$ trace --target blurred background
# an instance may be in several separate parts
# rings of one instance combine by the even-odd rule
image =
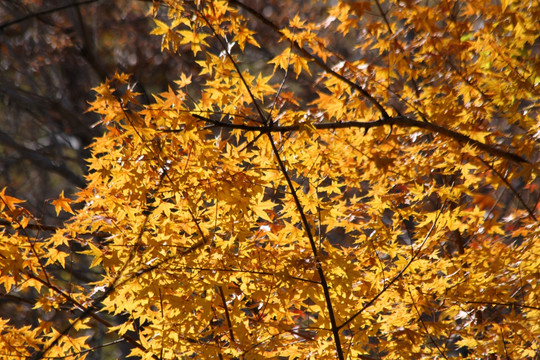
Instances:
[[[131,74],[139,92],[148,93],[164,91],[180,71],[189,71],[178,57],[160,51],[160,38],[149,34],[153,25],[153,18],[146,16],[152,3],[130,0],[109,1],[23,0],[0,1],[0,188],[8,187],[7,192],[12,196],[27,200],[26,206],[45,224],[56,225],[63,219],[57,219],[51,206],[43,206],[65,189],[66,197],[85,185],[87,149],[94,137],[100,135],[103,129],[92,126],[99,120],[95,114],[87,113],[88,103],[92,98],[91,90],[117,71]]]

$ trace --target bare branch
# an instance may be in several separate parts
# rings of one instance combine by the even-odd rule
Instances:
[[[50,159],[42,155],[37,151],[28,148],[18,143],[11,137],[7,134],[1,131],[0,132],[0,142],[9,147],[14,149],[20,153],[23,157],[42,169],[55,172],[70,181],[75,185],[83,189],[86,185],[86,181],[81,177],[72,172],[72,171],[63,164],[59,165],[54,164]]]
[[[63,10],[73,7],[77,7],[83,5],[99,1],[100,0],[84,0],[84,1],[72,3],[48,9],[33,13],[31,13],[17,19],[0,24],[0,32],[6,28],[15,24],[23,22],[30,19],[34,17],[38,17],[44,15]]]

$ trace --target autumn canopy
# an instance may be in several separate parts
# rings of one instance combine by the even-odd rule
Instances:
[[[540,348],[539,97],[540,90],[539,37],[540,2],[530,0],[354,1],[211,1],[154,0],[146,5],[154,37],[163,52],[192,63],[193,71],[170,78],[168,91],[142,95],[131,75],[118,71],[95,89],[88,111],[99,114],[103,134],[92,142],[85,185],[73,196],[63,193],[49,203],[60,214],[72,214],[59,228],[45,225],[4,187],[0,194],[0,294],[7,302],[25,298],[19,310],[33,314],[33,324],[0,317],[0,359],[95,359],[98,348],[103,359],[130,356],[141,359],[540,359]]]

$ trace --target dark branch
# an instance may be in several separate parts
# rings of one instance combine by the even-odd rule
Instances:
[[[411,298],[412,304],[418,316],[418,321],[420,321],[424,330],[431,341],[437,349],[439,353],[444,359],[448,359],[444,352],[443,351],[439,346],[437,342],[433,337],[430,332],[423,319],[422,320],[422,315],[415,303],[411,290],[408,287],[408,291]]]
[[[83,5],[99,1],[100,0],[86,0],[81,2],[71,3],[37,12],[28,14],[24,16],[8,22],[6,22],[0,25],[0,31],[4,31],[4,29],[8,27],[25,21],[30,19],[34,17],[38,17],[44,15],[63,10],[73,7],[77,7]]]
[[[223,305],[226,319],[229,330],[229,334],[230,338],[233,343],[236,341],[234,335],[230,318],[230,316],[225,295],[221,286],[217,286]]]
[[[525,201],[521,196],[519,193],[512,185],[505,176],[498,171],[491,165],[483,159],[481,157],[477,157],[482,163],[496,174],[512,192],[527,211],[530,217],[536,221],[538,221],[534,213],[533,209],[530,208]]]
[[[42,169],[55,172],[70,181],[75,185],[81,188],[85,188],[86,184],[84,179],[74,173],[64,165],[56,165],[48,158],[31,149],[28,148],[18,143],[11,137],[7,134],[1,131],[0,132],[0,143],[14,149],[20,153],[23,157]]]
[[[67,301],[83,312],[66,328],[45,348],[33,354],[31,358],[33,360],[39,360],[43,359],[49,349],[58,343],[61,338],[67,334],[76,323],[85,318],[90,317],[102,324],[110,329],[114,326],[109,321],[96,314],[98,304],[106,298],[114,289],[114,287],[108,287],[100,297],[96,299],[87,307],[83,304],[80,303],[70,295],[54,285],[45,281],[29,270],[23,270],[23,273],[30,278],[37,281],[54,292],[62,297]],[[138,341],[127,334],[124,335],[124,340],[128,342],[132,345],[146,352],[146,350]],[[156,360],[158,359],[154,356]]]
[[[518,163],[529,163],[529,161],[520,156],[477,141],[472,139],[467,136],[454,131],[434,124],[427,121],[421,122],[404,116],[390,117],[380,102],[371,95],[361,86],[335,71],[323,61],[312,54],[297,43],[293,42],[293,46],[305,57],[315,62],[321,68],[328,73],[344,82],[356,90],[374,105],[382,115],[382,119],[374,122],[353,122],[334,124],[315,124],[314,126],[319,129],[333,129],[353,127],[361,127],[367,130],[372,127],[383,125],[395,125],[409,127],[418,127],[448,136],[461,143],[468,143],[477,147],[481,150],[489,153],[493,155],[499,156]],[[229,0],[229,4],[243,9],[255,17],[274,31],[282,36],[285,36],[281,29],[274,23],[257,10],[237,0]],[[284,132],[286,131],[299,130],[295,128],[278,127],[279,130],[271,129],[266,130],[267,132],[274,131]],[[424,114],[419,115],[424,119]],[[247,130],[256,130],[254,129],[244,129]],[[381,13],[384,15],[381,8]]]
[[[316,244],[308,221],[301,203],[299,199],[295,188],[283,162],[280,156],[279,151],[270,133],[267,133],[274,154],[278,163],[280,170],[286,181],[293,197],[297,209],[300,215],[302,221],[302,225],[308,238],[314,258],[316,259],[316,269],[320,279],[320,283],[322,287],[330,321],[336,349],[337,356],[339,360],[344,360],[344,356],[339,333],[340,331],[340,327],[338,327],[336,318],[331,299],[329,288],[322,265],[319,258]]]
[[[228,58],[231,62],[236,70],[238,75],[246,89],[259,115],[261,122],[265,122],[266,118],[261,107],[257,101],[250,88],[237,63],[232,56],[228,47],[228,46],[215,30],[212,25],[204,15],[202,12],[198,12],[199,14],[204,20],[220,44]]]
[[[501,306],[512,307],[528,309],[536,310],[540,310],[540,307],[537,307],[518,303],[514,303],[508,302],[509,303],[501,302],[481,301],[465,301],[466,304],[475,304],[486,305]]]
[[[473,139],[463,134],[429,122],[421,121],[404,116],[395,116],[367,122],[354,121],[326,123],[316,123],[310,124],[317,129],[337,129],[360,128],[367,130],[381,126],[414,127],[438,133],[442,135],[446,136],[463,144],[467,143],[474,146],[483,151],[495,156],[501,157],[517,163],[530,163],[528,160],[518,155],[481,142]],[[271,126],[272,127],[227,123],[215,120],[195,114],[191,114],[198,119],[212,124],[213,127],[224,127],[234,129],[240,129],[246,131],[256,131],[264,133],[298,131],[302,129],[302,125]],[[182,130],[170,130],[167,132],[176,132]]]
[[[65,228],[63,227],[50,225],[46,225],[33,223],[30,223],[25,226],[25,229],[39,231],[54,232]],[[91,236],[101,241],[112,235],[106,232],[98,231],[94,232],[90,233],[84,235]],[[0,219],[0,226],[8,227],[14,230],[20,228],[19,224],[15,222],[9,221],[5,219]],[[37,241],[34,238],[33,241]]]

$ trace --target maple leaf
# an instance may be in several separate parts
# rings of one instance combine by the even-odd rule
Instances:
[[[25,201],[23,200],[17,199],[17,198],[6,195],[5,192],[7,188],[5,186],[0,193],[0,201],[1,199],[0,206],[0,211],[4,210],[7,206],[8,210],[12,210],[14,209],[16,204],[22,203]]]
[[[181,79],[174,82],[181,88],[183,88],[189,85],[192,81],[192,75],[187,76],[183,73],[181,73],[180,78]]]
[[[64,197],[64,191],[62,191],[59,198],[55,200],[53,200],[51,204],[55,206],[55,210],[57,214],[58,215],[62,210],[71,214],[75,214],[70,205],[73,201],[71,199]]]
[[[534,81],[535,63],[531,47],[536,39],[531,2],[503,2],[503,6],[475,0],[469,3],[396,1],[375,2],[284,2],[279,9],[236,1],[164,1],[154,3],[155,29],[170,60],[184,51],[179,74],[158,87],[149,86],[144,104],[127,74],[117,73],[97,88],[89,110],[99,115],[105,131],[89,148],[87,186],[73,201],[62,194],[53,203],[58,219],[62,210],[74,215],[58,227],[37,223],[16,199],[1,191],[0,282],[13,298],[26,298],[31,306],[19,305],[25,316],[37,318],[35,326],[25,327],[1,320],[0,353],[21,357],[82,358],[93,349],[89,338],[105,329],[107,340],[127,342],[131,356],[143,359],[222,358],[344,359],[350,357],[386,359],[443,358],[466,352],[473,359],[499,352],[526,359],[539,334],[536,298],[539,248],[537,154]],[[54,326],[42,312],[55,310]],[[441,22],[440,14],[451,13],[451,21]]]

